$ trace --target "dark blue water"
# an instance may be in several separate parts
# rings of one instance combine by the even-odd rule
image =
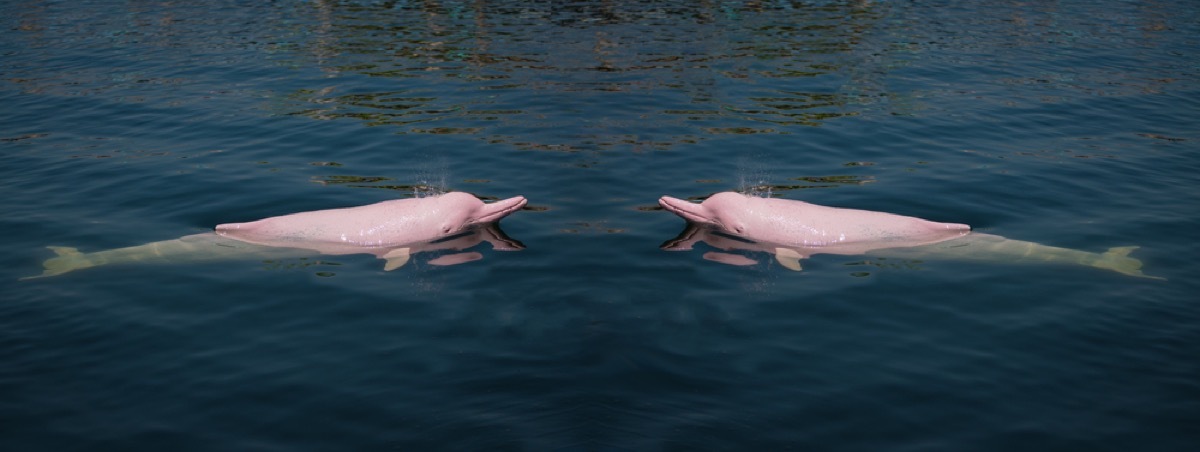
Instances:
[[[1200,446],[1200,263],[1200,9],[1193,1],[1104,1],[1037,2],[361,2],[345,1],[208,2],[4,1],[0,27],[0,441],[4,450],[1050,450],[1185,451]],[[524,194],[531,203],[500,226],[528,249],[502,253],[480,246],[483,260],[444,268],[421,256],[394,272],[370,255],[103,266],[31,281],[56,245],[90,252],[182,237],[225,223],[411,196],[425,187],[467,191],[489,200]],[[660,195],[697,198],[728,189],[767,192],[780,197],[968,224],[985,233],[1092,252],[1134,244],[1150,280],[1083,266],[817,255],[793,273],[762,253],[742,253],[759,264],[739,268],[703,259],[705,246],[683,253],[658,249],[684,229],[684,221],[656,206]]]

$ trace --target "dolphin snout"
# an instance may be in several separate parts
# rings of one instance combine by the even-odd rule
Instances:
[[[527,199],[520,195],[487,204],[482,209],[481,214],[476,220],[477,223],[486,223],[495,222],[519,210],[527,204]]]
[[[666,210],[671,212],[691,222],[703,224],[712,223],[714,220],[707,215],[707,209],[700,204],[693,203],[680,199],[667,196],[662,196],[659,200],[659,204]]]

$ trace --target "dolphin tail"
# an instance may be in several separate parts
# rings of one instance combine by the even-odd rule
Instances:
[[[44,269],[43,274],[21,278],[21,280],[25,280],[60,275],[75,270],[92,267],[93,263],[84,258],[84,254],[72,247],[67,247],[49,246],[47,248],[54,252],[56,256],[47,260],[43,264]]]
[[[1141,261],[1128,255],[1140,247],[1136,246],[1126,246],[1124,247],[1115,247],[1102,254],[1098,260],[1092,264],[1093,267],[1111,270],[1127,275],[1145,278],[1164,280],[1167,278],[1146,275],[1141,270],[1143,265]]]

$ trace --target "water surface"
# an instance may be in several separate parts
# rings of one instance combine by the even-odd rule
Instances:
[[[0,357],[0,440],[22,450],[1190,450],[1198,443],[1200,308],[1195,302],[1200,194],[1200,15],[1192,2],[419,2],[306,1],[176,3],[7,1],[0,19],[0,233]],[[673,253],[657,248],[684,229],[684,221],[656,207],[659,195],[698,199],[727,189],[967,224],[989,234],[1095,252],[1133,244],[1152,281],[1091,268],[822,255],[791,272],[764,254],[744,253],[757,264],[738,268],[702,259],[708,248]],[[370,255],[253,258],[191,264],[108,266],[30,281],[55,245],[97,251],[187,236],[229,222],[413,196],[430,188],[470,192],[488,200],[525,195],[531,205],[501,223],[527,250],[500,253],[483,246],[481,261],[441,268],[422,256],[394,272]]]

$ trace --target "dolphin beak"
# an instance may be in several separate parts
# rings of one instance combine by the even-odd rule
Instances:
[[[683,218],[688,221],[701,224],[714,224],[714,220],[708,213],[708,209],[700,204],[690,202],[668,196],[664,196],[660,198],[659,203],[664,209],[673,213]]]
[[[480,224],[496,222],[525,206],[527,201],[522,195],[494,202],[490,204],[486,204],[480,210],[480,215],[473,221]]]

